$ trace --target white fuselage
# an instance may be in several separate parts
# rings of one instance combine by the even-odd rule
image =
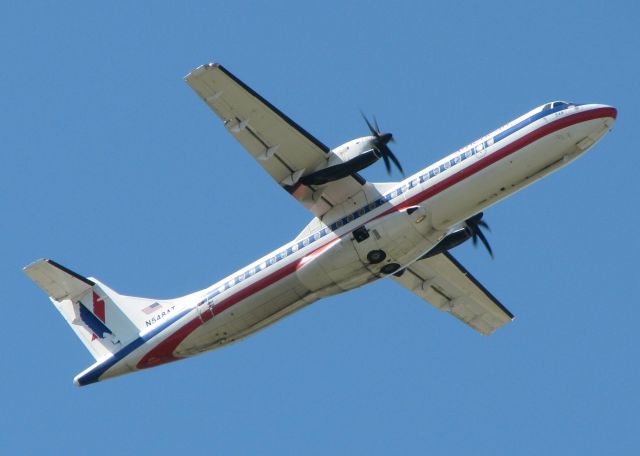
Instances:
[[[409,265],[435,246],[449,232],[470,216],[572,161],[594,144],[610,129],[616,116],[615,108],[597,104],[575,105],[553,103],[533,110],[400,182],[391,184],[366,184],[360,192],[325,214],[321,220],[315,218],[296,239],[204,290],[172,301],[177,308],[172,316],[148,322],[147,332],[140,335],[144,342],[117,361],[78,375],[104,378],[176,360],[234,342],[322,297],[346,291],[386,276]],[[369,254],[374,251],[384,251],[384,260],[372,262]]]

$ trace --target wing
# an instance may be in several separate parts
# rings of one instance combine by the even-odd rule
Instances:
[[[512,320],[514,316],[452,256],[446,252],[423,260],[419,260],[408,267],[400,277],[392,276],[395,281],[416,294],[437,308],[450,313],[484,335],[488,335]]]
[[[325,164],[329,157],[330,149],[288,117],[219,64],[208,64],[198,67],[185,77],[186,81],[218,116],[223,122],[225,127],[244,147],[259,164],[288,192],[319,217],[332,207],[359,191],[365,180],[356,173],[322,186],[305,186],[298,183],[299,179]]]

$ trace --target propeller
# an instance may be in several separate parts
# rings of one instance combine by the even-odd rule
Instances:
[[[382,133],[379,127],[375,115],[373,118],[373,126],[362,111],[361,114],[367,125],[371,133],[375,138],[373,146],[383,159],[388,174],[391,174],[391,161],[396,166],[404,177],[404,172],[402,167],[396,157],[387,145],[390,142],[395,143],[392,133]]]
[[[494,258],[492,250],[488,241],[481,228],[485,228],[486,230],[491,231],[487,223],[482,220],[483,213],[481,212],[466,220],[465,223],[472,237],[472,244],[477,247],[478,239],[482,242],[491,257]]]

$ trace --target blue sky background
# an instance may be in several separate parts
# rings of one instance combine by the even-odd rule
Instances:
[[[633,1],[441,2],[280,2],[64,2],[7,2],[0,4],[0,140],[3,162],[0,168],[2,339],[0,453],[99,454],[353,454],[636,454],[640,448],[638,343],[639,163],[637,147],[640,65],[639,6]],[[160,298],[175,297],[204,287],[291,239],[306,223],[310,215],[266,176],[181,79],[194,67],[217,60],[330,147],[368,133],[358,110],[372,114],[398,139],[394,150],[410,174],[536,106],[555,99],[614,104],[620,111],[614,130],[584,158],[485,212],[496,260],[466,244],[453,252],[518,318],[488,339],[387,281],[317,303],[238,344],[188,360],[80,389],[72,385],[72,378],[93,360],[41,291],[20,270],[32,261],[47,256],[85,275],[94,275],[122,293]],[[371,181],[388,180],[381,163],[363,173]]]

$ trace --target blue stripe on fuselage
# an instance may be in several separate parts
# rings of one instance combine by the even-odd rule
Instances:
[[[306,238],[286,247],[280,252],[256,266],[243,271],[236,276],[227,280],[207,296],[199,305],[234,287],[255,274],[270,267],[296,252],[319,240],[334,231],[348,224],[401,195],[407,190],[416,186],[413,181],[393,190],[374,201],[313,234]],[[86,385],[98,381],[100,376],[128,355],[165,329],[170,326],[192,310],[190,307],[151,331],[137,338],[111,357],[95,367],[81,377],[76,380],[79,385]],[[483,143],[484,147],[492,146],[534,122],[549,115],[577,105],[571,103],[540,111],[510,127],[490,138]],[[476,146],[468,146],[448,162],[427,170],[422,174],[413,179],[421,184],[464,161],[476,154]],[[488,144],[492,139],[494,143]]]
[[[138,337],[112,356],[94,367],[89,371],[76,379],[78,385],[82,386],[99,381],[100,376],[104,374],[109,369],[145,343],[189,313],[194,308],[189,308],[184,310],[162,324],[150,331]]]
[[[403,194],[407,190],[436,177],[441,173],[476,155],[479,144],[472,144],[462,149],[455,157],[444,163],[427,170],[419,176],[375,200],[303,239],[285,247],[282,251],[263,261],[258,265],[243,271],[234,277],[227,280],[210,293],[199,305],[217,296],[241,283],[246,279],[265,269],[269,268],[289,256],[374,210]],[[534,122],[549,115],[579,104],[565,104],[538,112],[497,134],[481,143],[484,148],[490,147]]]
[[[545,110],[541,111],[535,114],[500,133],[493,137],[494,143],[496,143],[521,129],[530,124],[546,116],[560,111],[576,105],[561,105]]]

